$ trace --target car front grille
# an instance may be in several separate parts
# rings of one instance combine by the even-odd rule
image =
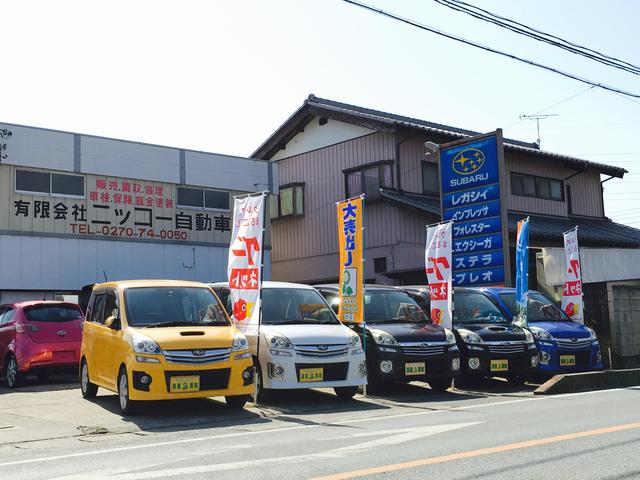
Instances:
[[[297,355],[318,358],[322,358],[345,355],[348,353],[348,344],[306,344],[304,345],[294,345],[294,349]]]
[[[323,381],[340,381],[346,379],[348,370],[349,362],[342,362],[338,363],[312,364],[295,363],[297,378],[300,382],[300,369],[317,368],[323,368]]]
[[[191,376],[198,375],[200,378],[200,390],[219,390],[226,389],[228,386],[230,371],[229,367],[222,369],[204,370],[182,371],[164,371],[167,391],[169,391],[170,387],[171,378],[175,376]]]
[[[576,350],[584,349],[591,346],[591,340],[588,338],[582,338],[578,339],[574,342],[569,339],[560,339],[556,338],[557,346],[563,349]]]
[[[180,350],[166,350],[163,352],[167,362],[175,364],[185,364],[196,365],[223,362],[229,360],[231,349],[229,348],[220,348],[218,349],[202,349]]]
[[[504,354],[513,354],[522,353],[526,351],[526,343],[515,343],[511,342],[507,343],[499,343],[488,343],[489,350],[491,353]]]
[[[429,356],[440,355],[444,354],[445,350],[445,344],[438,342],[401,342],[400,345],[404,354],[408,355],[417,356]]]

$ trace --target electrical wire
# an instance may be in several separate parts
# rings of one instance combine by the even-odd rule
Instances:
[[[591,80],[551,67],[505,52],[478,43],[422,24],[375,7],[353,0],[342,0],[345,2],[382,15],[392,19],[400,21],[421,29],[456,41],[462,43],[524,63],[533,66],[540,68],[583,83],[601,88],[605,90],[635,98],[640,99],[640,94],[629,92],[595,81]]]

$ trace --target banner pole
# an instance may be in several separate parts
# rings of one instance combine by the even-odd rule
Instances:
[[[262,250],[260,270],[259,295],[259,299],[258,304],[259,308],[257,334],[257,341],[256,360],[257,366],[254,366],[254,405],[258,407],[258,383],[256,380],[256,370],[259,369],[260,381],[263,382],[262,375],[262,371],[259,360],[261,331],[262,313],[263,310],[262,305],[262,301],[263,287],[262,289],[264,267],[265,247],[264,239],[265,241],[266,221],[266,201],[268,192],[264,191],[260,193],[263,197],[262,220],[261,245]]]
[[[366,349],[367,339],[366,318],[364,305],[365,285],[366,285],[365,278],[365,196],[363,193],[360,197],[362,201],[362,209],[361,213],[362,217],[362,225],[361,229],[362,241],[362,253],[363,251],[362,260],[362,308],[363,330],[363,350],[365,358],[365,371],[366,369]],[[363,387],[363,396],[367,397],[367,383]],[[367,374],[368,377],[368,371]]]

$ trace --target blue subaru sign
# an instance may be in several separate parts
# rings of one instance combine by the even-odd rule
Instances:
[[[498,145],[498,134],[491,135],[486,135],[463,144],[456,142],[450,146],[443,145],[440,151],[440,175],[442,195],[443,220],[453,220],[453,285],[460,286],[505,284],[505,250],[509,243],[503,239],[504,229],[502,211],[503,207],[500,192],[500,171]]]

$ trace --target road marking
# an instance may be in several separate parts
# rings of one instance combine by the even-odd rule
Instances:
[[[450,412],[503,405],[531,401],[549,401],[571,396],[613,392],[628,389],[620,388],[614,389],[539,397],[532,397],[500,402],[493,402],[434,410],[411,412],[382,416],[370,417],[310,425],[302,425],[232,433],[160,442],[84,452],[75,453],[0,463],[0,468],[10,466],[51,461],[65,459],[107,454],[117,452],[160,447],[164,446],[190,443],[250,435],[267,434],[296,430],[307,428],[327,427],[373,421],[379,422],[397,418]],[[272,422],[280,422],[275,417]]]
[[[314,478],[313,480],[344,480],[386,473],[452,461],[471,458],[533,447],[582,438],[618,432],[640,428],[640,422],[591,430],[560,435],[538,439],[469,451],[435,457],[426,458],[413,461],[370,468],[324,476]]]

